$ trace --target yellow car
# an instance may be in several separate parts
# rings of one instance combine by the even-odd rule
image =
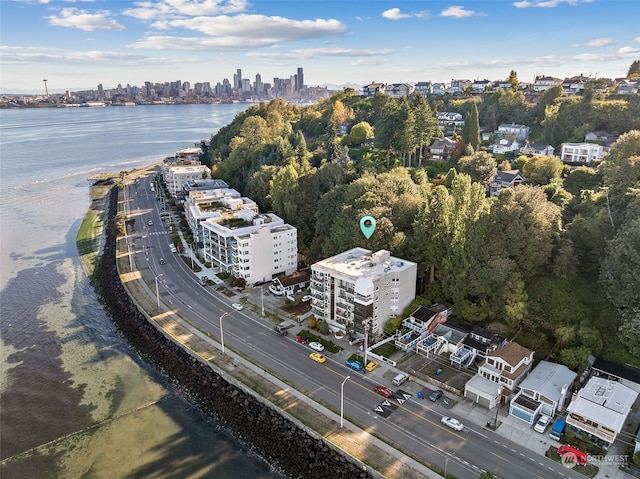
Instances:
[[[377,368],[379,364],[375,361],[372,361],[368,362],[365,368],[366,370],[370,372]]]
[[[319,363],[323,363],[326,361],[326,357],[320,353],[314,352],[309,355],[310,358],[315,361]]]

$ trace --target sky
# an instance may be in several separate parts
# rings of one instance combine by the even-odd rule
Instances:
[[[263,82],[292,76],[301,66],[306,86],[359,87],[375,82],[391,83],[448,82],[454,79],[504,80],[515,69],[520,81],[532,82],[537,74],[564,78],[581,74],[599,78],[625,77],[631,63],[640,58],[640,0],[461,0],[441,1],[313,0],[261,1],[239,0],[0,0],[0,93],[44,93],[44,78],[50,93],[112,87],[181,80],[192,83],[232,81],[237,68],[252,82],[259,73]]]

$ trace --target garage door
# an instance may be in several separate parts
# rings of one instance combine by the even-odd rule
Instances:
[[[490,404],[490,400],[486,398],[482,397],[478,394],[470,390],[466,390],[466,397],[476,403],[487,408],[489,408]]]

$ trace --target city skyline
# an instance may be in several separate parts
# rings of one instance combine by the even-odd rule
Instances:
[[[258,73],[266,84],[304,68],[304,83],[308,86],[363,86],[374,81],[388,83],[428,81],[448,83],[453,78],[503,80],[515,69],[521,81],[532,82],[536,74],[563,77],[578,75],[613,78],[625,76],[631,63],[640,57],[639,2],[582,0],[450,1],[297,2],[229,0],[96,1],[14,0],[1,3],[0,92],[33,94],[95,89],[100,82],[106,88],[180,79],[191,83],[233,81],[233,74],[240,68],[244,77],[254,79]]]

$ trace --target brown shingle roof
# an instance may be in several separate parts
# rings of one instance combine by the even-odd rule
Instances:
[[[501,358],[510,365],[513,366],[517,365],[522,359],[530,356],[533,352],[533,351],[518,344],[514,342],[512,342],[506,345],[496,348],[496,350],[488,354],[488,356]]]

